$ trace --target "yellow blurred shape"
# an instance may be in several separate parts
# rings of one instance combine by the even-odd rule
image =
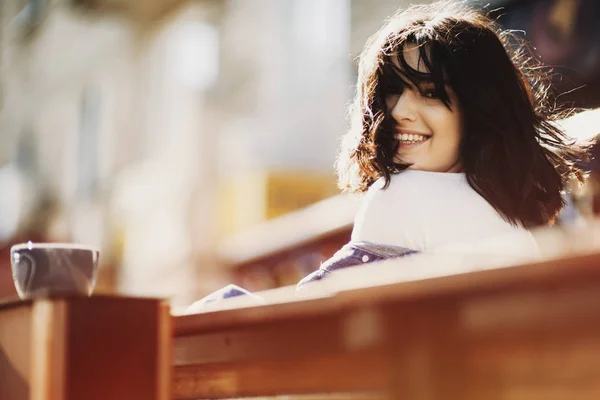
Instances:
[[[250,171],[232,176],[222,180],[219,185],[219,200],[218,204],[219,214],[219,231],[220,235],[232,233],[256,224],[262,221],[274,218],[310,205],[323,199],[339,193],[335,183],[335,176],[331,173],[304,171],[293,171],[269,170],[265,169]]]

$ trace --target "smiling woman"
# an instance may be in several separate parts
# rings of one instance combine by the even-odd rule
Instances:
[[[404,61],[409,68],[427,76],[428,70],[420,58],[419,46],[409,42],[402,50],[402,59],[396,54],[392,56],[392,63],[386,67],[382,81],[382,92],[384,92],[385,106],[394,125],[395,138],[398,142],[398,148],[394,162],[408,164],[410,169],[438,172],[459,172],[462,168],[459,153],[459,148],[462,135],[462,114],[458,100],[450,87],[445,86],[450,108],[442,101],[433,82],[425,80],[407,83],[400,60]]]
[[[339,268],[422,252],[457,251],[501,255],[536,255],[536,245],[529,228],[552,224],[564,205],[563,195],[569,181],[584,181],[584,173],[576,165],[587,158],[588,149],[575,144],[554,121],[566,115],[555,110],[546,84],[549,75],[518,37],[500,29],[490,18],[460,2],[442,1],[429,5],[412,6],[393,16],[368,42],[360,58],[356,97],[350,109],[351,126],[343,138],[337,166],[340,187],[346,191],[366,194],[355,221],[351,241],[300,284],[319,279]]]

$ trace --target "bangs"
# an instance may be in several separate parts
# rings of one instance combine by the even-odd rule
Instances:
[[[433,84],[438,98],[449,108],[451,108],[451,101],[446,89],[449,84],[444,61],[446,57],[443,47],[439,42],[433,41],[426,44],[420,44],[415,40],[407,40],[395,47],[395,51],[384,55],[382,64],[379,68],[379,88],[378,92],[384,98],[389,95],[394,94],[400,94],[407,88],[416,88],[423,95],[423,84]],[[417,67],[423,66],[425,71],[412,68],[408,63],[405,58],[403,50],[408,43],[415,43],[419,52],[419,56]]]

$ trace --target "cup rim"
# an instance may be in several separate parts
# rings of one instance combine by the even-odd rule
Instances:
[[[99,248],[95,246],[82,244],[72,243],[48,243],[40,242],[38,243],[30,242],[13,245],[11,248],[11,252],[18,250],[27,249],[33,249],[37,248],[48,249],[55,249],[78,250],[86,250],[99,253]]]

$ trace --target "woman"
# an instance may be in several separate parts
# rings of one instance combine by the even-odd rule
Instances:
[[[322,278],[335,269],[420,252],[466,251],[493,254],[531,254],[536,252],[535,242],[529,232],[532,227],[552,224],[564,204],[562,195],[568,181],[575,179],[582,183],[584,175],[574,162],[586,158],[586,149],[574,145],[553,121],[561,116],[552,107],[545,82],[548,76],[513,35],[502,31],[486,16],[461,4],[440,2],[430,5],[413,6],[391,18],[368,42],[360,57],[357,93],[350,110],[351,126],[343,138],[337,169],[340,187],[346,191],[366,194],[356,219],[351,241],[299,285]]]

